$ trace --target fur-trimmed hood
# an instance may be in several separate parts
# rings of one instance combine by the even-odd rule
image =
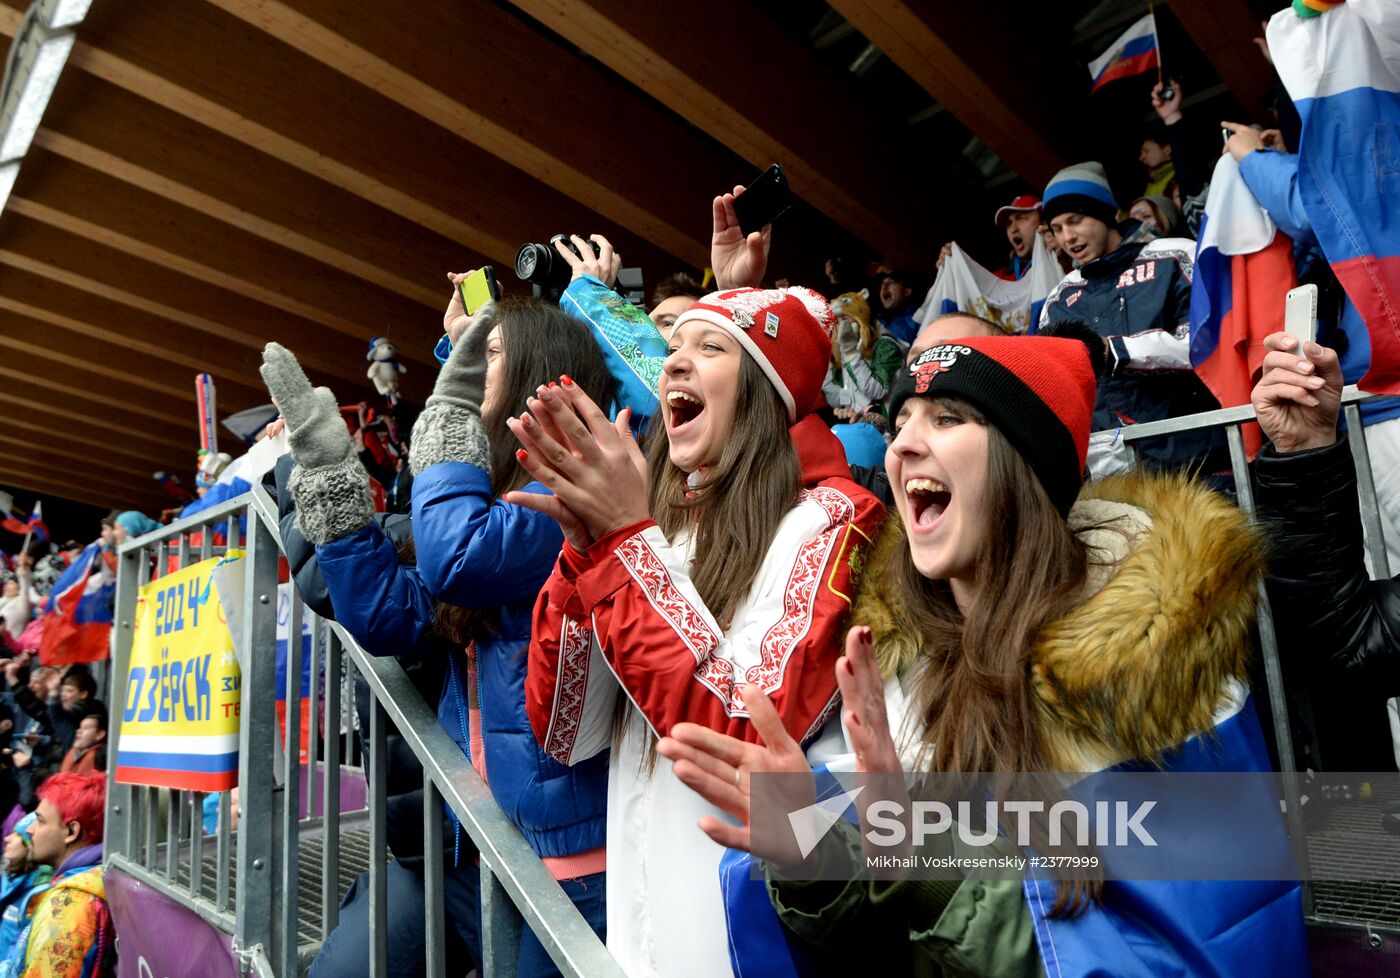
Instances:
[[[1032,649],[1030,669],[1042,712],[1043,751],[1055,769],[1093,770],[1131,758],[1151,759],[1194,734],[1213,729],[1215,715],[1242,687],[1250,657],[1258,588],[1265,571],[1265,547],[1261,536],[1232,502],[1184,476],[1134,472],[1086,485],[1068,519],[1091,549],[1091,569],[1081,602],[1043,628]],[[870,626],[884,675],[901,675],[917,663],[922,652],[921,635],[892,597],[887,581],[905,541],[904,527],[892,512],[870,553],[851,622]]]

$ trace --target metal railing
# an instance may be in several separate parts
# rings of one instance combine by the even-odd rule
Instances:
[[[1284,794],[1288,828],[1306,878],[1309,859],[1308,837],[1303,822],[1302,788],[1275,623],[1267,592],[1262,581],[1259,588],[1258,637]],[[1117,432],[1137,462],[1137,443],[1151,438],[1222,427],[1226,435],[1238,506],[1252,519],[1257,513],[1242,426],[1257,419],[1251,404],[1192,415],[1121,427]],[[1383,528],[1360,408],[1361,403],[1391,398],[1362,392],[1352,385],[1343,389],[1341,403],[1358,482],[1358,491],[1367,549],[1375,576],[1382,578],[1391,576]],[[1400,925],[1320,916],[1315,913],[1314,886],[1305,880],[1303,888],[1305,914],[1310,923],[1400,934]]]
[[[221,793],[213,858],[206,858],[200,792],[118,784],[108,773],[107,864],[192,910],[231,939],[245,973],[290,978],[304,971],[316,949],[338,924],[343,829],[367,824],[371,976],[388,978],[387,831],[387,734],[391,721],[423,768],[424,933],[429,977],[446,975],[443,805],[450,809],[480,853],[483,976],[514,978],[521,926],[529,926],[565,977],[623,978],[619,966],[506,815],[396,660],[369,656],[337,623],[316,617],[290,587],[284,725],[279,734],[275,691],[279,558],[283,555],[276,506],[264,488],[257,489],[120,546],[113,689],[126,694],[139,589],[157,577],[241,546],[243,602],[235,643],[243,654],[236,831],[231,793]],[[341,783],[358,741],[350,680],[362,676],[370,691],[366,812],[341,813]],[[305,805],[301,794],[302,619],[310,621],[310,741],[307,745]],[[321,839],[320,892],[303,897],[298,875],[303,842],[314,837]],[[299,915],[312,917],[314,938],[306,948],[299,937]],[[118,743],[123,710],[113,709],[111,738]]]

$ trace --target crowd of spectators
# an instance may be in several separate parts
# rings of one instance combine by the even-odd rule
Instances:
[[[109,714],[92,667],[84,662],[44,665],[40,656],[53,608],[51,599],[65,572],[84,559],[86,548],[74,541],[59,545],[33,537],[13,555],[4,553],[0,562],[3,595],[0,599],[0,804],[6,873],[0,885],[0,974],[8,976],[67,976],[89,978],[113,973],[115,962],[114,932],[105,897],[101,866]],[[114,579],[116,542],[157,525],[139,512],[113,512],[102,520],[99,538],[91,545],[97,552],[96,573]]]
[[[1229,771],[1268,768],[1249,684],[1258,674],[1250,632],[1267,549],[1301,548],[1321,562],[1306,574],[1274,574],[1292,682],[1319,680],[1308,762],[1336,770],[1396,768],[1381,696],[1395,692],[1394,585],[1368,580],[1336,397],[1366,370],[1350,312],[1297,199],[1297,127],[1286,107],[1265,126],[1223,121],[1223,150],[1199,142],[1187,124],[1182,84],[1152,89],[1157,122],[1137,140],[1142,185],[1118,194],[1098,161],[1077,162],[988,215],[1007,241],[987,265],[1009,283],[1049,260],[1058,281],[1026,330],[969,310],[928,309],[924,294],[955,250],[951,241],[929,269],[833,258],[811,274],[817,289],[766,280],[770,247],[782,248],[782,224],[745,234],[728,192],[712,201],[711,268],[662,277],[643,309],[620,297],[615,243],[579,234],[553,244],[573,275],[557,301],[505,295],[468,315],[453,272],[434,392],[421,406],[395,396],[348,407],[307,381],[293,351],[269,342],[261,369],[290,451],[268,469],[292,580],[315,612],[338,620],[370,654],[399,656],[451,737],[586,920],[632,978],[778,969],[726,867],[737,853],[765,858],[760,915],[839,960],[850,934],[894,932],[890,969],[920,974],[928,961],[967,975],[1040,974],[1047,940],[1103,957],[1103,973],[1161,973],[1206,954],[1216,972],[1303,973],[1302,905],[1295,883],[1141,885],[1126,893],[1095,874],[1002,886],[983,881],[930,886],[811,882],[802,867],[855,863],[861,842],[838,830],[812,855],[765,849],[749,833],[751,777],[847,761],[859,772],[1082,772],[1140,763]],[[32,954],[61,923],[53,891],[86,894],[84,932],[100,957],[111,933],[96,867],[108,718],[89,668],[38,663],[46,588],[80,547],[13,558],[1,601],[0,811],[9,812],[0,953]],[[1317,345],[1272,336],[1253,400],[1269,443],[1259,458],[1261,503],[1282,513],[1275,540],[1240,514],[1223,433],[1200,429],[1142,442],[1136,472],[1122,477],[1091,434],[1219,407],[1191,365],[1192,264],[1215,161],[1225,153],[1293,247],[1298,278],[1324,286]],[[392,972],[422,974],[422,780],[412,758],[390,749]],[[481,960],[479,875],[469,839],[445,811],[449,963],[460,974]],[[310,973],[366,974],[369,894],[357,883]],[[1376,452],[1400,438],[1393,404],[1378,401],[1363,416]],[[126,512],[104,520],[100,559],[111,565],[111,544],[158,523]],[[523,976],[557,974],[542,943],[525,927],[515,963]],[[1375,708],[1363,735],[1338,733],[1363,684]],[[1138,913],[1169,921],[1133,952],[1118,949]],[[1387,543],[1400,547],[1400,500],[1380,491]],[[1330,641],[1349,651],[1305,664],[1298,643]],[[1334,612],[1309,619],[1329,586],[1349,596]],[[1323,544],[1297,514],[1346,533]]]

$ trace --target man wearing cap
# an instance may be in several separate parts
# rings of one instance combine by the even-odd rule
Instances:
[[[1043,195],[1042,214],[1061,250],[1076,266],[1046,298],[1036,331],[1048,331],[1058,323],[1073,320],[1085,323],[1104,339],[1108,366],[1099,383],[1093,426],[1096,431],[1111,431],[1123,425],[1149,422],[1216,409],[1220,405],[1193,372],[1189,352],[1190,293],[1195,241],[1166,237],[1147,242],[1126,243],[1118,225],[1118,209],[1101,163],[1085,162],[1063,169],[1052,178]],[[1223,437],[1219,432],[1196,431],[1143,441],[1138,445],[1140,461],[1154,467],[1200,470],[1208,475],[1229,469]],[[1095,453],[1091,451],[1090,470],[1097,474]]]
[[[1042,224],[1042,201],[1033,195],[1019,195],[1009,204],[998,209],[994,217],[995,224],[1005,232],[1012,251],[1008,265],[995,272],[998,277],[1010,281],[1018,281],[1030,270],[1035,238]]]
[[[1035,237],[1040,232],[1042,225],[1042,201],[1031,193],[1017,196],[1011,203],[998,208],[994,217],[995,224],[1004,231],[1011,247],[1011,254],[1008,264],[993,273],[1006,281],[1016,281],[1024,277],[1031,267]],[[953,242],[947,242],[942,248],[936,265],[940,271],[951,251]]]

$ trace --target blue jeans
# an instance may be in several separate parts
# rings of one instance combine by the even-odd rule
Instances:
[[[561,887],[574,905],[600,938],[606,940],[605,872],[592,875],[559,881]],[[552,978],[561,974],[529,927],[522,927],[517,969],[518,978]]]
[[[391,861],[386,865],[387,882],[388,952],[389,974],[411,978],[426,975],[425,916],[425,891],[422,857]],[[308,978],[368,978],[371,951],[369,910],[370,892],[367,872],[356,878],[342,902],[338,926],[328,937],[309,969]],[[479,871],[474,859],[464,859],[464,866],[444,868],[444,900],[448,974],[466,975],[481,959],[479,928]]]

